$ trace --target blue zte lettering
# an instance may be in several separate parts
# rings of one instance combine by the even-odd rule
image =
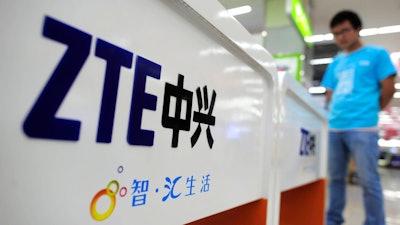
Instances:
[[[37,138],[77,141],[79,138],[81,122],[59,118],[55,118],[55,115],[65,97],[79,73],[89,55],[92,36],[84,32],[48,17],[45,17],[43,29],[43,36],[50,39],[67,45],[67,50],[56,67],[50,78],[28,115],[23,125],[23,129],[26,135],[30,137]]]
[[[23,129],[26,135],[33,138],[39,138],[74,141],[79,141],[81,121],[70,120],[59,118],[54,118],[56,113],[85,63],[90,53],[90,48],[93,36],[56,20],[46,16],[44,20],[43,31],[43,36],[54,41],[67,45],[67,49],[25,120],[23,125]],[[133,53],[100,39],[96,39],[95,56],[105,60],[106,64],[103,89],[97,133],[96,142],[101,143],[111,143],[115,113],[121,67],[132,69]],[[156,111],[157,97],[145,92],[146,78],[148,76],[159,79],[161,75],[161,66],[140,56],[137,56],[133,87],[131,101],[131,108],[128,129],[127,142],[132,145],[152,146],[154,142],[154,131],[141,129],[141,125],[143,109]]]
[[[43,37],[68,46],[66,50],[27,116],[23,124],[23,130],[27,137],[71,141],[78,141],[80,136],[81,121],[55,117],[56,114],[79,74],[90,54],[93,37],[89,34],[47,16],[44,18]],[[133,74],[133,84],[126,141],[131,145],[154,146],[155,130],[141,129],[144,110],[156,111],[158,97],[145,91],[148,76],[160,81],[162,66],[139,55],[134,59],[134,54],[131,52],[99,38],[96,38],[94,53],[96,59],[105,62],[105,69],[98,123],[96,141],[98,143],[111,143],[112,139],[121,70],[123,68],[131,69],[134,60],[135,68]],[[165,128],[172,129],[172,136],[171,147],[177,148],[179,140],[179,131],[190,131],[192,121],[198,125],[190,139],[192,148],[197,144],[202,132],[202,126],[206,127],[205,134],[209,148],[212,149],[214,142],[210,128],[216,124],[216,118],[212,115],[217,95],[215,90],[209,95],[207,86],[197,88],[196,93],[198,110],[192,111],[193,97],[193,92],[184,88],[184,75],[178,73],[177,82],[165,83],[161,124]],[[170,109],[176,112],[170,114]],[[309,149],[311,153],[313,149]]]
[[[95,55],[103,59],[107,62],[103,92],[100,114],[97,137],[97,142],[106,143],[110,143],[111,141],[114,121],[116,103],[117,97],[120,72],[121,66],[131,68],[132,64],[133,53],[127,51],[102,40],[98,38],[96,45],[96,50]]]
[[[300,155],[305,156],[311,155],[309,156],[315,155],[315,135],[309,132],[308,130],[301,128],[301,136],[300,151]]]
[[[141,124],[143,112],[143,109],[148,109],[154,111],[156,110],[157,101],[157,97],[151,94],[145,93],[146,81],[146,75],[160,80],[161,72],[161,66],[142,57],[138,56],[137,58],[135,71],[134,78],[134,82],[130,114],[128,130],[127,140],[129,144],[134,145],[153,146],[154,140],[154,131],[141,129]]]

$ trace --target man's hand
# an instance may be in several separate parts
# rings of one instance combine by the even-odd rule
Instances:
[[[381,85],[380,104],[380,108],[381,110],[385,108],[388,105],[392,98],[395,91],[394,85],[395,83],[396,74],[394,74],[381,81],[380,85]]]

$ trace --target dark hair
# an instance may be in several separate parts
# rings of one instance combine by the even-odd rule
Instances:
[[[357,13],[354,12],[349,10],[344,10],[339,12],[331,19],[330,26],[331,29],[337,25],[342,23],[346,21],[347,20],[351,23],[354,29],[361,28],[362,28],[362,24],[361,20],[357,14]]]

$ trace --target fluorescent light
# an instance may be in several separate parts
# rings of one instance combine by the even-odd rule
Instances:
[[[236,8],[228,9],[227,11],[229,15],[234,16],[248,13],[252,11],[252,9],[249,5],[245,5],[245,6],[238,7]]]
[[[319,59],[314,59],[310,60],[310,64],[313,65],[322,65],[331,63],[334,60],[331,58],[321,58]]]
[[[395,89],[400,89],[400,83],[395,83],[394,87],[395,85]]]
[[[400,25],[394,25],[392,26],[387,26],[378,28],[374,28],[362,29],[360,32],[360,36],[369,36],[381,34],[385,34],[396,33],[400,32]],[[328,41],[333,40],[333,35],[330,33],[324,35],[323,34],[315,35],[304,38],[304,40],[308,43],[313,43],[317,42]]]
[[[305,37],[305,39],[304,40],[309,43],[313,43],[317,42],[333,40],[333,34],[329,33],[328,34],[320,35],[316,35]]]
[[[325,40],[333,40],[334,38],[333,34],[331,33],[326,34],[324,36]]]
[[[315,35],[311,36],[305,37],[305,41],[309,43],[311,43],[320,42],[325,40],[324,35]]]
[[[322,94],[326,92],[326,88],[321,86],[316,86],[318,87],[310,87],[308,90],[310,94]]]
[[[394,25],[396,26],[391,26],[381,27],[378,29],[378,33],[381,34],[386,34],[400,32],[400,25]]]
[[[393,96],[393,98],[400,98],[400,92],[395,92]]]
[[[362,29],[359,34],[361,35],[359,36],[368,36],[377,35],[378,33],[378,28],[370,28],[368,29]]]

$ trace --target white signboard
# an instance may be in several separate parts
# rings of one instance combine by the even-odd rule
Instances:
[[[282,93],[281,97],[282,104],[281,117],[282,121],[280,126],[282,133],[281,143],[279,147],[280,151],[281,171],[279,176],[280,187],[282,191],[298,187],[325,177],[326,162],[327,124],[324,111],[320,105],[316,103],[312,97],[306,92],[305,88],[296,82],[293,78],[286,74],[282,80]]]
[[[0,73],[0,95],[1,115],[0,138],[0,223],[9,225],[64,224],[183,224],[264,197],[266,159],[271,148],[272,112],[272,94],[269,73],[259,65],[251,64],[247,57],[223,35],[218,36],[205,25],[204,20],[181,2],[173,1],[76,1],[15,1],[7,0],[0,3],[1,50]],[[223,9],[214,2],[205,2],[210,10]]]

